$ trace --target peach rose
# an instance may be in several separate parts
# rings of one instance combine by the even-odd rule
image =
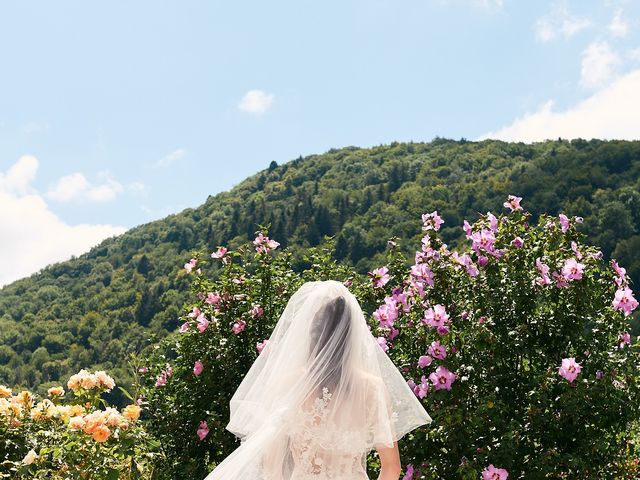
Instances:
[[[62,396],[66,393],[65,392],[62,386],[58,386],[56,387],[52,387],[47,390],[48,395],[52,397]]]
[[[93,439],[97,442],[104,442],[108,439],[111,434],[109,428],[104,425],[100,425],[93,431],[92,435]]]

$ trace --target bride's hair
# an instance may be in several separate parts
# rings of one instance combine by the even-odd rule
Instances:
[[[350,341],[351,321],[345,299],[341,294],[325,303],[316,313],[313,319],[310,331],[309,358],[310,363],[316,360],[325,365],[324,378],[320,379],[322,384],[332,390],[340,381],[347,354],[347,347]]]

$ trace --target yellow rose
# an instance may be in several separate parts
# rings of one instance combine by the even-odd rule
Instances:
[[[12,390],[9,388],[3,385],[0,385],[0,398],[7,398],[12,396]]]
[[[123,416],[131,421],[135,421],[134,422],[138,420],[141,412],[141,407],[135,404],[131,404],[126,407],[123,411]]]
[[[84,407],[81,405],[71,405],[69,411],[69,415],[72,416],[84,415],[86,411]]]

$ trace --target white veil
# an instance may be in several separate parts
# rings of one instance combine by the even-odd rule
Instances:
[[[329,280],[306,282],[292,295],[275,327],[271,337],[230,400],[230,420],[226,428],[241,439],[241,445],[213,470],[204,480],[261,479],[286,480],[338,478],[345,480],[368,478],[364,473],[366,454],[377,445],[390,446],[408,432],[432,420],[405,380],[370,332],[358,301],[341,282]]]

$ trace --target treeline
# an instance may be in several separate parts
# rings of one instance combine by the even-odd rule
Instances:
[[[176,329],[188,282],[181,267],[194,249],[237,245],[252,237],[260,224],[270,224],[270,236],[295,252],[301,269],[303,250],[320,243],[325,235],[335,235],[337,257],[363,272],[382,263],[387,237],[398,236],[405,245],[415,245],[421,234],[417,220],[423,212],[437,210],[443,218],[442,237],[452,249],[464,247],[463,219],[472,220],[489,211],[499,212],[508,194],[523,196],[523,205],[537,217],[541,212],[584,216],[583,230],[588,242],[601,246],[606,257],[615,258],[627,269],[637,290],[640,278],[640,142],[585,140],[543,142],[533,145],[495,141],[472,142],[437,139],[429,143],[398,143],[366,149],[351,147],[296,159],[279,166],[276,162],[228,191],[208,198],[204,205],[131,229],[120,237],[108,239],[83,256],[47,267],[37,274],[0,289],[0,383],[27,386],[41,391],[82,368],[102,368],[112,373],[121,385],[132,379],[126,353],[143,349],[151,337],[159,338]]]

